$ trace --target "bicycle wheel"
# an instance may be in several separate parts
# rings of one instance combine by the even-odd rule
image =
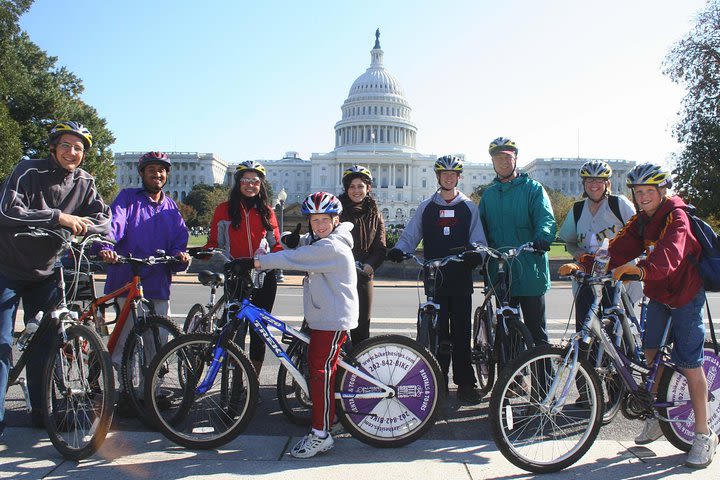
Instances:
[[[517,317],[510,317],[503,320],[507,331],[502,328],[502,319],[498,319],[498,326],[496,330],[497,365],[499,372],[513,360],[534,346],[533,338],[527,326]]]
[[[598,366],[597,358],[600,341],[594,341],[589,354],[589,361],[591,365],[596,366],[595,370],[598,373],[603,401],[603,414],[602,425],[608,425],[620,411],[621,405],[626,393],[626,387],[609,355],[604,352]],[[616,347],[630,357],[632,357],[625,350],[625,344],[622,340],[620,347]],[[607,333],[613,338],[612,332]]]
[[[127,338],[123,352],[120,375],[122,380],[123,391],[139,419],[146,425],[152,427],[151,419],[147,411],[144,392],[144,379],[147,369],[156,353],[169,341],[182,335],[179,329],[169,318],[156,315],[151,315],[141,320],[140,324],[134,327]],[[161,397],[165,395],[160,386],[154,395]]]
[[[602,413],[601,395],[597,374],[585,359],[578,364],[577,374],[583,381],[583,391],[578,391],[576,385],[582,382],[574,381],[569,377],[573,366],[563,364],[567,349],[547,345],[538,347],[526,352],[508,365],[499,376],[492,393],[489,410],[493,439],[505,458],[515,465],[530,472],[543,473],[558,471],[574,463],[582,457],[593,443],[601,427]],[[546,402],[550,385],[556,378],[558,382],[553,397]],[[558,405],[563,389],[569,382],[570,388],[564,404]],[[578,401],[584,396],[586,401]]]
[[[206,312],[204,305],[197,303],[192,306],[187,315],[183,328],[183,333],[212,333],[209,328],[208,322],[205,318]]]
[[[433,425],[438,405],[444,397],[444,379],[437,360],[424,348],[412,339],[397,335],[383,335],[370,338],[356,346],[346,360],[364,373],[393,388],[396,393],[393,397],[374,399],[357,399],[354,394],[376,391],[377,387],[352,372],[342,369],[336,377],[337,412],[346,430],[362,442],[378,447],[398,447],[415,441]]]
[[[418,310],[418,318],[416,328],[416,341],[422,346],[426,348],[434,355],[436,354],[436,333],[433,324],[436,321],[437,311],[434,307],[427,307]]]
[[[492,342],[493,334],[492,309],[492,305],[478,306],[474,314],[473,325],[473,348],[472,357],[476,372],[479,394],[482,399],[492,388],[495,378],[495,372],[496,368]]]
[[[672,421],[660,421],[661,430],[667,439],[677,448],[684,451],[689,451],[695,436],[695,426],[694,422],[683,423],[694,417],[687,385],[687,379],[679,372],[666,367],[661,378],[658,389],[658,402],[671,402],[677,405],[658,409],[661,416]],[[712,430],[720,435],[720,358],[715,353],[711,342],[705,342],[703,369],[708,380],[709,398],[709,409],[708,422]]]
[[[43,379],[43,399],[42,406],[45,425],[51,441],[55,447],[65,458],[78,461],[92,455],[100,446],[104,440],[111,424],[115,399],[114,375],[109,355],[99,335],[92,329],[83,325],[76,324],[66,328],[66,340],[59,336],[45,367]]]
[[[212,362],[215,348],[215,338],[207,334],[190,334],[177,338],[169,343],[154,357],[145,380],[145,391],[154,391],[161,386],[167,394],[162,405],[158,404],[157,396],[150,396],[149,413],[156,427],[173,442],[192,449],[208,449],[220,446],[236,438],[247,426],[255,412],[259,386],[254,369],[244,353],[232,342],[227,342],[225,359],[213,383],[205,393],[198,394],[196,388],[202,381]]]
[[[312,402],[308,393],[305,393],[284,365],[280,364],[277,380],[277,391],[278,401],[283,412],[292,423],[300,425],[310,425],[312,417]],[[292,362],[298,369],[302,373],[309,388],[309,372],[307,358],[307,344],[299,340],[294,340],[288,348],[286,352]]]

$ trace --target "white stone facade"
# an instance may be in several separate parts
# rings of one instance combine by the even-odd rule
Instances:
[[[166,152],[172,165],[164,191],[176,200],[183,201],[195,184],[222,184],[227,182],[228,164],[215,154],[211,153],[185,152]],[[142,186],[142,181],[137,169],[137,165],[140,158],[145,152],[124,152],[115,154],[114,159],[116,170],[116,179],[119,189]]]
[[[436,191],[437,183],[433,168],[437,155],[416,152],[417,128],[411,121],[412,110],[399,81],[383,67],[383,51],[376,31],[376,41],[371,53],[370,66],[353,83],[341,108],[341,118],[335,125],[335,149],[327,153],[312,153],[310,160],[300,158],[297,152],[287,152],[282,159],[257,159],[267,168],[267,177],[276,195],[283,187],[287,195],[286,205],[301,202],[309,193],[322,190],[337,194],[342,192],[341,174],[348,166],[359,164],[370,168],[374,179],[373,193],[388,224],[405,224],[414,213],[418,204]],[[182,201],[196,183],[231,185],[237,164],[246,159],[237,159],[231,166],[212,153],[169,152],[173,167],[166,189],[173,197]],[[538,158],[522,169],[547,187],[560,190],[567,195],[577,197],[583,194],[578,169],[589,159],[553,158]],[[465,169],[458,188],[469,196],[476,186],[490,183],[496,176],[488,157],[486,163],[465,162]],[[125,152],[115,156],[119,188],[141,185],[135,167],[138,157],[144,152]],[[625,175],[635,163],[624,160],[606,160],[614,170],[612,191],[624,193]],[[464,154],[453,153],[463,159]]]

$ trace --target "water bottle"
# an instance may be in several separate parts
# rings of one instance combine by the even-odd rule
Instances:
[[[20,351],[24,351],[31,339],[34,334],[38,329],[43,317],[44,313],[43,311],[39,311],[36,315],[26,326],[24,330],[17,341],[17,345]]]
[[[264,271],[257,272],[254,268],[251,272],[251,277],[253,281],[254,288],[258,289],[262,287],[264,283],[266,272]],[[262,238],[260,242],[259,247],[255,250],[253,258],[257,260],[261,256],[266,255],[269,251],[269,245],[266,238]]]
[[[592,271],[592,276],[598,276],[603,275],[607,272],[610,261],[609,250],[609,239],[605,238],[595,254],[595,259]]]

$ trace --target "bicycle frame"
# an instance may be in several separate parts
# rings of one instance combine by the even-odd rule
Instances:
[[[130,309],[134,309],[135,317],[137,319],[137,299],[142,300],[144,297],[140,275],[135,275],[129,283],[119,289],[92,301],[88,308],[84,311],[80,317],[80,322],[90,322],[92,318],[98,328],[97,313],[100,308],[105,306],[111,301],[127,294],[127,299],[115,321],[116,326],[109,338],[107,345],[108,350],[111,354],[116,347],[121,332],[130,313]]]
[[[225,342],[229,340],[243,322],[249,323],[288,371],[305,393],[309,395],[309,388],[302,374],[292,362],[282,346],[269,332],[268,327],[272,327],[283,334],[300,340],[306,344],[310,344],[310,336],[288,325],[284,322],[273,316],[265,310],[255,306],[246,298],[240,303],[234,302],[235,307],[240,309],[235,315],[233,321],[224,326],[217,337],[218,339],[214,347],[212,363],[204,379],[196,388],[196,394],[202,394],[208,391],[215,381],[218,372],[225,360],[226,351],[224,347]],[[335,392],[335,399],[355,398],[360,399],[392,398],[397,394],[393,388],[382,383],[345,361],[343,352],[341,352],[338,366],[356,375],[374,386],[378,389],[359,393]]]
[[[609,355],[630,395],[637,395],[639,391],[651,392],[661,365],[682,374],[681,370],[668,360],[666,349],[666,344],[672,322],[670,317],[665,326],[658,351],[650,367],[630,359],[617,349],[603,328],[599,315],[603,285],[610,282],[613,286],[617,283],[612,279],[610,274],[599,277],[593,277],[588,280],[588,284],[593,288],[595,298],[585,322],[581,331],[574,334],[570,339],[570,347],[563,360],[562,368],[570,367],[571,371],[563,385],[561,394],[556,401],[552,401],[558,388],[560,375],[555,375],[546,396],[539,405],[544,408],[554,413],[560,411],[565,403],[567,396],[575,382],[578,366],[578,355],[580,348],[580,340],[588,344],[594,340],[599,340],[604,351]],[[653,401],[652,407],[656,409],[688,404],[689,399],[681,403]],[[632,372],[647,375],[644,385],[639,385]],[[692,423],[695,419],[677,420],[662,418],[662,420],[675,423]]]

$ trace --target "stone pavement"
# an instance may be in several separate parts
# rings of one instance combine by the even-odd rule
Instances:
[[[122,480],[126,479],[263,478],[300,480],[309,479],[380,479],[384,480],[433,479],[522,479],[535,477],[507,462],[491,442],[478,442],[466,440],[419,440],[412,444],[398,449],[379,449],[368,446],[345,435],[337,439],[334,449],[311,459],[301,460],[292,458],[288,452],[298,437],[284,436],[242,435],[219,450],[191,451],[174,445],[157,432],[112,431],[97,454],[79,463],[63,460],[41,430],[14,427],[9,428],[4,439],[7,443],[0,442],[0,479],[55,479],[92,480],[103,479]],[[680,465],[686,456],[663,440],[644,447],[638,447],[627,441],[598,440],[580,462],[560,473],[543,475],[546,479],[564,478],[603,479],[658,479],[670,476],[674,479],[717,479],[720,475],[720,461],[716,460],[707,470],[695,471]]]

